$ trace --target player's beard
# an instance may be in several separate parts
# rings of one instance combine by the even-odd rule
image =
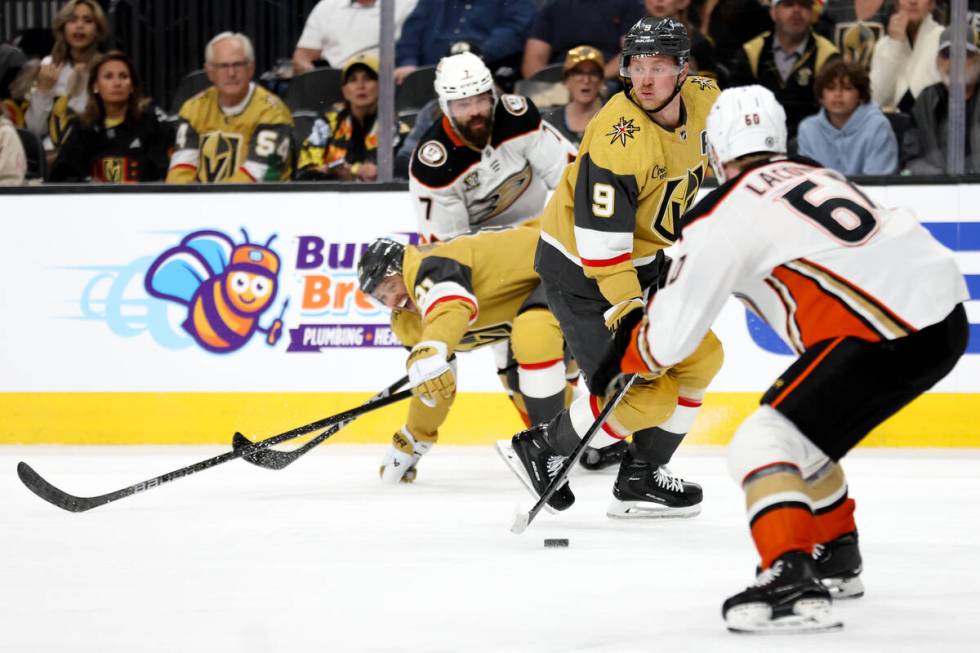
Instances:
[[[488,144],[491,130],[490,115],[473,116],[466,124],[461,123],[457,125],[460,135],[468,142],[479,147],[482,147]],[[473,128],[473,122],[480,122],[480,126]]]

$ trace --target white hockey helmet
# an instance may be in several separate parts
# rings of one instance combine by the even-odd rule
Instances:
[[[716,176],[720,182],[725,181],[723,164],[749,154],[770,152],[785,154],[787,145],[786,113],[770,90],[758,85],[726,89],[716,99],[707,117],[707,135],[709,160]]]
[[[439,104],[444,114],[452,119],[449,109],[449,101],[475,96],[488,92],[493,93],[493,98],[496,103],[496,93],[492,74],[481,58],[471,52],[461,52],[441,59],[436,69],[434,87],[439,99]]]

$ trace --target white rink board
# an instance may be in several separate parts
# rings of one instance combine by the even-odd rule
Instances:
[[[0,392],[245,392],[376,391],[379,378],[394,378],[403,373],[403,355],[393,348],[337,347],[308,352],[287,352],[288,330],[303,325],[385,324],[386,318],[381,310],[359,308],[350,298],[340,307],[304,301],[304,289],[314,276],[328,277],[333,284],[354,282],[351,265],[298,268],[300,246],[314,236],[328,243],[358,247],[379,236],[414,232],[414,215],[407,193],[278,192],[274,193],[177,193],[50,195],[8,195],[0,198],[0,215],[12,217],[5,223],[5,253],[0,262],[0,343]],[[258,320],[264,326],[273,320],[288,295],[283,339],[270,348],[259,335],[232,353],[215,354],[198,347],[181,327],[189,308],[147,296],[142,275],[150,261],[192,231],[207,229],[222,231],[239,245],[243,227],[259,245],[276,233],[272,247],[282,259],[277,300]],[[731,300],[715,326],[726,348],[726,365],[710,389],[715,392],[755,392],[763,390],[787,365],[790,357],[765,352],[750,336],[743,307]],[[925,222],[980,222],[980,186],[898,186],[868,188],[868,192],[886,204],[903,203],[914,207]],[[500,389],[489,351],[461,356],[461,391],[491,392]],[[980,392],[980,357],[970,354],[935,390],[941,392]],[[965,251],[958,254],[965,273],[980,274],[980,252]],[[980,311],[969,302],[971,319],[980,323]]]

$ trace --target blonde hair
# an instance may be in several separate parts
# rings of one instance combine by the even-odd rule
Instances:
[[[79,5],[86,5],[92,12],[96,26],[96,38],[92,46],[93,51],[100,44],[109,38],[111,32],[108,21],[100,5],[93,0],[69,0],[61,8],[55,18],[52,28],[55,41],[51,54],[53,63],[61,64],[69,61],[71,54],[70,47],[66,41],[64,33],[64,28],[71,18],[74,11]]]

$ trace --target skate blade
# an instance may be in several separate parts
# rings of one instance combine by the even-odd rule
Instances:
[[[495,445],[497,452],[510,469],[534,499],[537,502],[541,496],[537,494],[522,464],[514,451],[510,440],[498,440]],[[546,503],[542,506],[548,513],[554,515],[558,512]]]
[[[832,615],[830,600],[816,598],[798,600],[794,606],[794,614],[772,619],[770,606],[763,603],[748,604],[732,608],[725,616],[726,625],[729,631],[740,634],[808,634],[838,631],[843,628],[843,623]]]
[[[864,595],[865,591],[864,585],[859,576],[847,578],[824,578],[821,582],[831,593],[833,600],[844,600],[860,598]]]
[[[701,513],[701,504],[680,508],[671,508],[658,506],[644,502],[614,500],[607,508],[607,517],[614,519],[661,519],[692,518]]]

